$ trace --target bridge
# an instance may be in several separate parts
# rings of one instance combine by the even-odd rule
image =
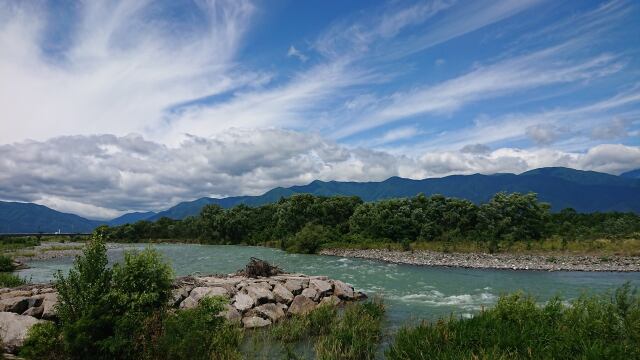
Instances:
[[[0,233],[0,239],[4,238],[15,237],[36,237],[39,239],[43,237],[67,237],[72,238],[80,236],[85,236],[93,234],[91,233],[68,233],[56,232],[52,233],[38,232],[36,233]]]

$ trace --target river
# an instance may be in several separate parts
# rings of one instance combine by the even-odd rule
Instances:
[[[314,255],[288,254],[280,250],[262,247],[184,244],[132,244],[116,246],[108,251],[110,261],[119,261],[126,249],[143,249],[147,246],[152,246],[160,251],[171,263],[177,275],[220,273],[231,273],[241,268],[254,256],[276,264],[288,272],[297,272],[313,275],[324,275],[347,282],[370,296],[381,295],[388,306],[388,330],[398,325],[423,319],[433,319],[453,313],[459,316],[470,316],[485,306],[493,305],[500,294],[521,290],[535,296],[538,301],[542,302],[557,294],[566,299],[573,299],[585,291],[601,293],[614,288],[628,281],[640,288],[640,273],[515,271],[509,270],[485,270],[454,268],[426,267],[391,264],[370,260]],[[35,283],[51,281],[56,270],[68,271],[73,261],[72,256],[54,259],[31,261],[28,269],[21,270],[19,274]]]

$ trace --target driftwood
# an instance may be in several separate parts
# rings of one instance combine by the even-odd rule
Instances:
[[[241,275],[252,278],[263,277],[268,277],[284,273],[284,271],[277,266],[271,264],[266,261],[253,257],[251,257],[249,262],[243,270],[238,271],[238,274]]]

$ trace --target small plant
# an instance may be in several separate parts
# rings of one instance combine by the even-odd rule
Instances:
[[[14,266],[12,258],[6,255],[0,255],[0,272],[11,272],[15,270],[15,266]]]

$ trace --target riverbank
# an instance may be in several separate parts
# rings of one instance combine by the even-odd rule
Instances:
[[[479,269],[528,270],[553,271],[596,271],[619,272],[640,272],[640,256],[619,256],[567,255],[559,254],[547,255],[500,253],[496,254],[482,253],[449,253],[419,250],[415,251],[404,251],[380,249],[325,249],[320,251],[321,255],[377,260],[391,263],[424,266],[453,267]]]

